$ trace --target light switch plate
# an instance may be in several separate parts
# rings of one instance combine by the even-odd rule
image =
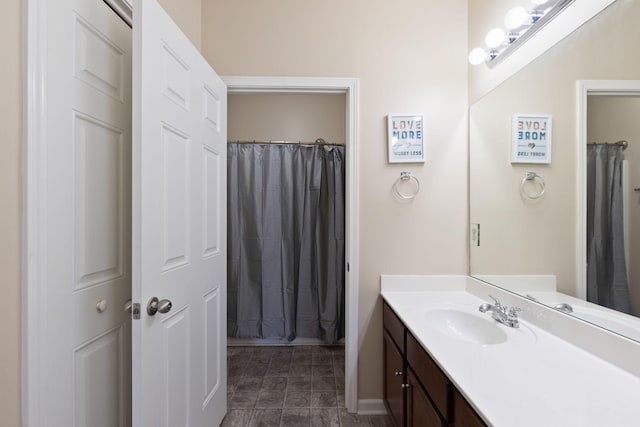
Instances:
[[[470,241],[472,246],[476,246],[479,247],[480,245],[480,224],[475,223],[471,223],[470,228]]]

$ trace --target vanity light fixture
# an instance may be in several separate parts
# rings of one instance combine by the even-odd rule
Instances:
[[[525,8],[521,6],[517,6],[509,10],[505,15],[504,20],[504,24],[508,30],[514,30],[523,26],[530,18],[530,14]]]
[[[488,32],[485,38],[485,43],[487,48],[477,47],[471,50],[468,59],[470,64],[475,65],[485,63],[491,67],[495,65],[505,58],[532,36],[565,8],[576,0],[531,0],[533,7],[529,10],[520,6],[509,9],[504,18],[504,25],[507,29],[495,28]]]
[[[496,48],[504,44],[507,39],[507,35],[505,31],[501,28],[494,28],[488,32],[485,38],[485,44],[490,48]]]

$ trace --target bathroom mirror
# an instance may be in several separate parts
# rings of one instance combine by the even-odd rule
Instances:
[[[640,42],[640,29],[637,25],[640,14],[640,2],[632,0],[617,0],[549,50],[473,104],[470,110],[470,220],[472,224],[470,252],[470,275],[554,306],[565,300],[573,302],[586,296],[584,268],[576,266],[583,261],[580,240],[585,240],[581,206],[584,195],[579,193],[577,177],[586,167],[578,163],[578,81],[589,80],[622,81],[640,79],[640,58],[634,54]],[[631,120],[616,127],[608,126],[622,118],[615,110],[628,111],[633,98],[620,93],[595,93],[588,96],[587,119],[592,136],[599,142],[626,140],[640,151],[640,127]],[[511,163],[512,117],[516,114],[551,115],[553,127],[551,160],[549,164]],[[627,316],[617,316],[609,310],[585,304],[592,315],[572,314],[634,339],[640,340],[634,329],[624,329],[637,320]],[[640,205],[640,192],[635,192],[628,199],[629,204]],[[526,180],[532,171],[541,179]],[[640,315],[640,304],[635,303],[634,312]],[[640,289],[630,297],[640,299]],[[629,183],[633,187],[640,187],[639,181]],[[627,266],[634,269],[632,257]],[[554,289],[567,297],[555,295]]]

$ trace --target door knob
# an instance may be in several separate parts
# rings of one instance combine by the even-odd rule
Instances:
[[[160,300],[156,297],[152,297],[149,301],[147,307],[147,312],[149,316],[154,316],[158,312],[163,313],[167,313],[171,310],[172,306],[172,302],[167,299]]]
[[[108,304],[106,300],[101,300],[97,302],[96,307],[98,313],[103,313],[108,308]]]
[[[124,311],[127,313],[131,314],[132,310],[132,301],[133,300],[129,299],[125,302],[124,307]]]

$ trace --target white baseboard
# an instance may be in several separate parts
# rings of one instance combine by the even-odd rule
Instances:
[[[382,399],[358,399],[358,415],[386,415],[387,413],[386,408]]]

